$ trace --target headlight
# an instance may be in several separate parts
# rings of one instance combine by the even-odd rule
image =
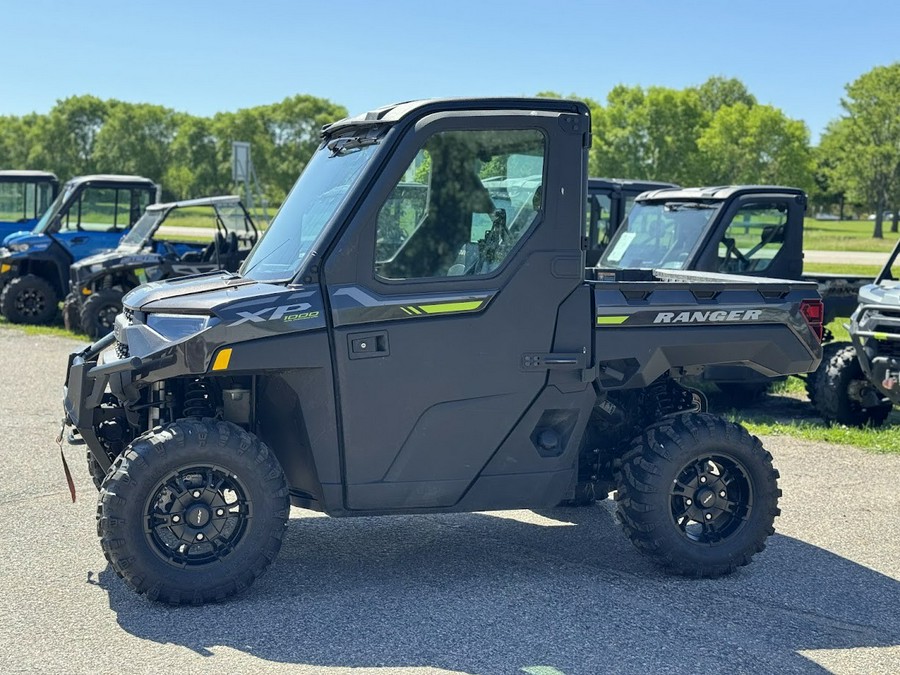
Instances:
[[[31,248],[29,244],[25,243],[15,244],[16,243],[8,245],[11,252],[24,252]]]
[[[146,325],[165,338],[171,341],[175,341],[198,333],[219,322],[217,318],[210,316],[152,313],[147,315]]]

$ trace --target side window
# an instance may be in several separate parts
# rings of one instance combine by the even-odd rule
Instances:
[[[776,202],[745,203],[735,214],[728,226],[718,246],[719,271],[733,273],[759,272],[767,269],[784,244],[788,210],[788,203]]]
[[[516,244],[535,222],[542,207],[542,180],[544,168],[545,142],[543,134],[536,130],[507,130],[503,131],[453,131],[434,134],[417,154],[379,211],[376,226],[375,273],[382,278],[394,280],[481,275],[489,274],[502,265]]]
[[[89,231],[111,231],[115,229],[116,215],[116,189],[87,187],[79,196],[78,200],[72,203],[67,214],[63,217],[62,231],[80,230]]]
[[[611,221],[611,210],[612,204],[611,197],[606,194],[594,194],[589,196],[586,212],[585,236],[589,238],[589,248],[596,248],[607,245],[613,233]]]
[[[25,199],[24,190],[26,186],[22,183],[0,183],[0,221],[12,222],[15,223],[29,216],[27,212],[27,208],[24,203]]]

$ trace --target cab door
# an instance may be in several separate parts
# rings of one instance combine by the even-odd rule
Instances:
[[[429,114],[406,133],[326,264],[325,277],[330,304],[344,466],[345,502],[348,509],[374,511],[452,507],[475,489],[499,496],[525,471],[537,476],[528,486],[560,481],[571,473],[571,455],[543,457],[530,437],[551,406],[567,421],[570,436],[583,415],[585,384],[570,393],[546,394],[552,353],[579,353],[591,343],[591,308],[582,276],[581,225],[584,221],[587,113],[484,111],[471,115],[440,113]],[[573,303],[584,304],[582,312],[560,312]],[[556,366],[574,369],[584,364],[569,361]],[[563,330],[557,325],[562,314],[569,318]]]
[[[121,238],[141,215],[151,200],[151,193],[145,188],[123,188],[99,186],[89,184],[73,199],[65,212],[59,215],[61,219],[60,230],[55,236],[76,261],[103,251],[116,248]]]

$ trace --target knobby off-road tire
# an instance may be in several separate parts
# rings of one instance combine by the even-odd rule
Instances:
[[[91,338],[95,340],[102,338],[114,330],[115,317],[122,311],[122,303],[123,293],[115,289],[100,289],[87,297],[82,306],[80,320],[82,330]]]
[[[69,293],[64,300],[62,312],[64,327],[69,331],[78,333],[82,332],[81,321],[81,305],[80,298],[73,293]]]
[[[822,359],[817,369],[807,374],[805,383],[806,393],[811,403],[815,406],[817,405],[817,383],[819,378],[823,377],[832,358],[840,351],[848,347],[852,347],[851,343],[847,342],[832,342],[822,345],[823,354]]]
[[[824,373],[816,380],[816,407],[826,422],[860,427],[865,426],[879,427],[884,424],[892,409],[892,404],[886,403],[873,407],[864,408],[861,403],[853,394],[854,389],[858,392],[863,389],[874,387],[868,382],[857,357],[855,348],[851,345],[837,351],[828,363]]]
[[[36,275],[28,275],[14,278],[4,287],[0,299],[0,311],[10,322],[18,324],[46,324],[53,320],[58,310],[58,296],[52,285],[44,279]]]
[[[233,424],[209,419],[183,419],[140,436],[116,459],[102,485],[98,506],[98,533],[108,562],[129,587],[153,600],[174,604],[218,602],[243,591],[273,562],[280,548],[289,513],[288,489],[283,471],[275,456],[260,440]]]
[[[618,473],[620,482],[616,497],[618,518],[626,534],[637,548],[670,571],[693,577],[715,577],[730,573],[749,562],[754,555],[764,549],[767,537],[774,533],[773,520],[780,512],[777,505],[781,492],[777,485],[778,473],[772,464],[772,458],[757,439],[740,426],[705,413],[692,413],[675,416],[651,426],[633,441],[630,449],[623,458]]]

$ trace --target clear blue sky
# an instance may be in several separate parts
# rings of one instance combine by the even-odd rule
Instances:
[[[297,93],[308,93],[344,104],[352,114],[397,101],[424,97],[470,95],[530,95],[546,89],[604,100],[610,88],[619,83],[684,88],[716,75],[740,78],[760,101],[780,107],[788,116],[805,120],[815,140],[829,120],[839,116],[844,85],[873,67],[900,61],[900,3],[895,0],[717,0],[519,1],[511,2],[428,0],[237,2],[230,0],[90,1],[0,0],[0,29],[5,63],[0,81],[0,115],[48,111],[59,98],[86,93],[135,102],[151,102],[199,115],[275,102]]]

